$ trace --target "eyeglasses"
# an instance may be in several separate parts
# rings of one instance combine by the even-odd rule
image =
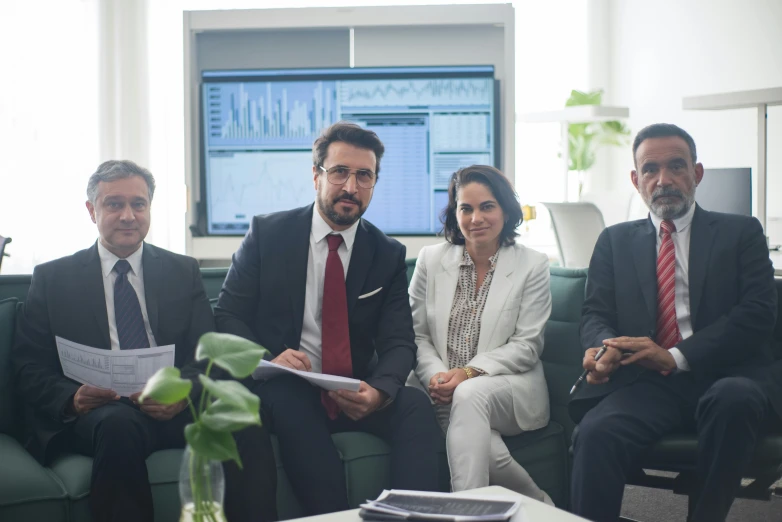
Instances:
[[[319,165],[320,170],[326,173],[328,182],[335,185],[342,185],[347,182],[352,172],[355,174],[356,180],[359,187],[367,189],[374,187],[377,180],[377,176],[373,171],[365,169],[352,169],[342,166],[335,166],[327,169]]]

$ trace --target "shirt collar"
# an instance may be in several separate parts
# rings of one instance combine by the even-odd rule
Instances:
[[[464,248],[462,260],[459,267],[467,267],[474,266],[474,263],[466,248]],[[489,258],[490,264],[490,271],[494,270],[501,248],[499,248],[496,253]]]
[[[311,234],[317,244],[332,233],[342,235],[344,243],[348,251],[351,251],[354,243],[358,225],[360,221],[360,219],[349,228],[342,231],[334,231],[326,221],[321,216],[317,208],[313,208],[313,217],[312,219]]]
[[[681,217],[673,220],[677,232],[681,232],[685,231],[692,221],[696,205],[694,202],[688,211]],[[660,234],[660,227],[663,219],[651,212],[650,213],[650,217],[655,228],[658,238]]]
[[[113,269],[116,263],[120,258],[105,248],[99,240],[97,242],[102,271],[104,278],[109,276]],[[137,276],[140,272],[143,250],[143,241],[141,246],[132,254],[125,259],[129,262],[132,272]]]

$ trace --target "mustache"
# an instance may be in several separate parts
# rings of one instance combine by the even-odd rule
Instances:
[[[684,199],[684,194],[679,190],[673,187],[658,187],[652,194],[652,200],[655,200],[661,197],[676,196]]]
[[[349,194],[345,194],[343,195],[338,197],[333,200],[333,204],[335,204],[339,202],[340,201],[349,201],[354,203],[358,205],[360,205],[360,201],[355,197]]]

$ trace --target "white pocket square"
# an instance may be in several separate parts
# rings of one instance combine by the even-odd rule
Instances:
[[[373,295],[374,295],[381,291],[383,287],[379,287],[379,288],[375,290],[365,294],[359,296],[358,299],[362,299],[370,297]]]

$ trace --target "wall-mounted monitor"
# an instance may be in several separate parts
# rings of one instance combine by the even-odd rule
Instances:
[[[209,235],[244,235],[253,216],[290,209],[312,203],[315,195],[312,179],[312,145],[322,129],[339,120],[352,121],[376,132],[386,147],[378,183],[365,217],[387,234],[399,235],[431,235],[442,229],[438,215],[447,202],[447,185],[451,174],[460,167],[478,164],[499,166],[499,144],[498,89],[493,66],[442,66],[434,67],[396,67],[202,71],[202,174]]]
[[[703,179],[696,189],[695,198],[697,203],[706,210],[750,216],[752,215],[752,177],[750,168],[720,168],[718,169],[705,169]]]

